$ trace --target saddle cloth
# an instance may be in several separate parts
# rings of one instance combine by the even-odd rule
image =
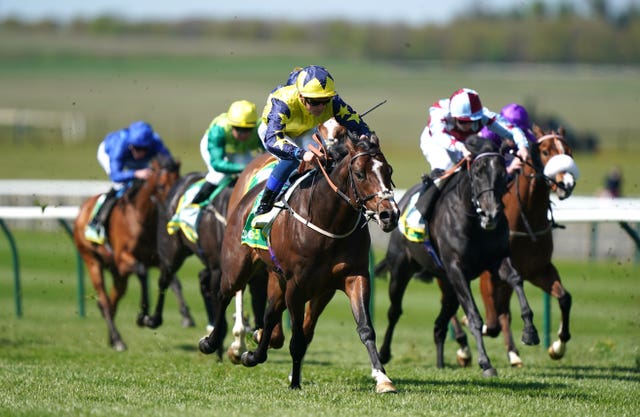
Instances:
[[[201,212],[201,206],[198,204],[189,204],[205,183],[204,177],[190,185],[180,198],[177,206],[175,215],[171,218],[167,224],[167,231],[171,236],[181,230],[185,237],[193,243],[197,243],[198,239],[197,226]]]
[[[399,231],[411,242],[424,243],[428,238],[428,234],[427,234],[424,220],[420,212],[414,207],[420,194],[420,190],[418,190],[412,195],[411,195],[407,206],[399,218],[398,227]]]

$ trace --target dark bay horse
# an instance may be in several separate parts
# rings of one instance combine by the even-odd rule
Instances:
[[[475,157],[468,166],[462,164],[460,171],[453,175],[444,187],[441,195],[436,202],[429,228],[430,241],[437,258],[433,257],[425,244],[409,241],[398,229],[392,232],[386,256],[376,267],[376,274],[388,269],[391,276],[389,294],[391,303],[388,312],[388,326],[380,352],[380,358],[385,363],[390,359],[392,334],[402,312],[401,302],[408,283],[413,275],[419,273],[423,278],[436,277],[442,293],[440,312],[435,321],[434,336],[437,352],[437,367],[444,368],[443,349],[449,321],[461,304],[466,314],[471,331],[476,341],[479,356],[478,361],[484,377],[498,375],[486,353],[482,337],[482,320],[471,292],[470,281],[484,271],[489,270],[513,287],[518,295],[524,326],[522,341],[528,345],[539,344],[539,338],[532,319],[533,314],[525,297],[521,278],[512,264],[509,249],[509,231],[501,200],[506,190],[506,171],[503,157],[497,150],[494,144],[477,136],[466,139],[467,148]],[[400,203],[402,211],[407,206],[411,193],[407,192]]]
[[[566,343],[570,339],[569,322],[570,310],[572,302],[570,293],[562,285],[557,269],[552,263],[553,243],[552,230],[554,226],[553,217],[549,218],[550,204],[550,193],[555,192],[561,200],[569,197],[574,189],[578,175],[578,170],[571,156],[573,152],[564,139],[563,130],[555,131],[544,131],[535,125],[533,131],[538,139],[532,149],[530,160],[526,161],[522,172],[516,176],[509,186],[508,191],[503,198],[505,213],[509,223],[512,258],[514,265],[523,278],[557,299],[561,313],[560,327],[557,340],[549,347],[548,352],[552,359],[561,359],[565,353]],[[512,292],[512,288],[487,271],[480,276],[480,290],[483,298],[485,309],[486,334],[496,337],[502,329],[510,365],[518,367],[522,366],[522,361],[513,339],[510,327],[511,318],[509,305]]]
[[[194,172],[183,176],[174,186],[169,193],[165,207],[159,214],[160,220],[158,224],[158,251],[160,262],[159,292],[154,314],[145,320],[145,324],[152,328],[158,328],[164,320],[162,316],[166,291],[173,277],[188,257],[195,254],[203,264],[204,268],[199,274],[201,294],[203,298],[209,325],[213,324],[215,320],[214,312],[215,296],[220,278],[220,253],[224,232],[227,225],[227,217],[231,195],[235,184],[228,185],[215,197],[211,203],[201,209],[200,218],[197,225],[199,240],[194,243],[181,232],[170,235],[167,230],[167,223],[175,212],[180,199],[191,185],[205,177],[203,173]],[[252,300],[256,327],[263,328],[263,316],[266,300],[266,277],[257,276],[251,281]]]
[[[318,317],[337,289],[342,290],[349,297],[359,336],[368,351],[377,392],[396,392],[379,359],[369,310],[370,286],[368,265],[370,245],[370,236],[366,224],[369,219],[374,219],[386,233],[397,226],[398,208],[393,196],[391,177],[392,170],[380,149],[377,138],[373,136],[371,141],[360,140],[352,132],[345,132],[343,142],[327,148],[327,158],[317,158],[318,169],[291,187],[290,197],[281,203],[286,207],[265,230],[268,235],[268,251],[241,244],[241,235],[257,196],[263,187],[259,186],[248,191],[229,218],[223,242],[221,263],[222,273],[218,298],[220,303],[213,332],[199,342],[200,351],[208,354],[217,351],[222,344],[226,330],[224,312],[235,293],[246,285],[256,268],[267,268],[269,275],[269,293],[263,333],[256,350],[242,354],[242,363],[246,366],[254,366],[267,360],[267,353],[273,329],[280,322],[284,308],[288,309],[292,333],[289,346],[292,359],[292,370],[290,376],[290,389],[300,389],[302,361],[312,337]],[[311,299],[309,314],[305,316],[305,303]]]
[[[141,285],[141,300],[137,323],[142,326],[149,309],[147,268],[158,265],[158,255],[156,249],[156,225],[158,217],[158,205],[162,203],[171,187],[179,177],[179,163],[161,155],[151,162],[152,175],[145,181],[139,181],[126,191],[113,208],[106,226],[108,244],[96,245],[86,240],[84,234],[86,224],[90,221],[91,213],[99,195],[91,197],[81,205],[79,214],[74,223],[73,235],[75,244],[86,266],[97,295],[98,308],[107,323],[110,346],[119,351],[125,350],[126,346],[115,325],[114,319],[119,301],[126,292],[129,274],[136,273]],[[184,321],[192,321],[181,292],[177,279],[173,287],[177,292]],[[109,270],[113,278],[113,284],[109,296],[105,287],[104,269]]]

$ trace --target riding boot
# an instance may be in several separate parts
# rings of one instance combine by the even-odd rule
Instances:
[[[196,204],[200,205],[209,198],[211,194],[216,188],[216,184],[213,184],[207,181],[203,184],[201,188],[198,192],[194,197],[191,204]]]
[[[270,188],[265,188],[259,205],[255,213],[256,216],[267,213],[272,209],[276,199],[278,192],[268,189]]]
[[[429,176],[424,176],[422,179],[424,187],[415,205],[416,209],[422,214],[424,220],[426,221],[430,220],[435,203],[440,194],[445,182],[447,182],[439,178],[444,171],[436,168],[431,173]]]
[[[118,192],[112,188],[105,196],[104,201],[91,221],[87,226],[85,230],[85,238],[90,241],[100,245],[104,244],[106,237],[105,228],[104,226],[111,211],[117,200],[116,193]]]

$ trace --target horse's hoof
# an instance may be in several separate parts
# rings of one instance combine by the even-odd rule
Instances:
[[[514,351],[509,351],[508,354],[508,359],[511,366],[512,367],[518,368],[522,368],[523,367],[523,363],[521,359],[518,354]]]
[[[209,342],[207,337],[204,337],[200,339],[199,344],[199,349],[202,353],[206,354],[210,354],[217,350],[213,347],[211,345]]]
[[[188,328],[195,327],[196,325],[194,319],[190,317],[183,317],[181,321],[181,326],[184,328]]]
[[[124,342],[120,341],[117,341],[112,344],[113,349],[119,352],[122,352],[127,350],[127,347]]]
[[[486,378],[493,377],[497,377],[497,372],[495,368],[491,367],[490,368],[483,370],[482,375],[484,377],[488,377]]]
[[[397,393],[397,388],[392,384],[394,383],[387,381],[379,383],[376,386],[376,393]]]
[[[141,314],[138,314],[136,321],[137,326],[142,327],[146,326],[146,322],[148,319],[148,315],[140,313]]]
[[[534,328],[529,329],[525,329],[522,336],[522,342],[526,345],[531,346],[538,345],[540,342],[539,336],[537,331],[534,326]]]
[[[252,337],[253,341],[257,344],[259,344],[262,337],[263,331],[263,329],[257,329],[252,333]]]
[[[230,361],[235,365],[237,365],[241,363],[241,356],[233,346],[230,346],[227,350],[227,355]]]
[[[456,353],[456,358],[457,362],[460,367],[468,367],[470,364],[472,360],[472,355],[470,350],[468,346],[463,348],[459,348]]]
[[[144,321],[144,325],[152,329],[159,328],[162,323],[162,319],[152,316],[145,316]]]
[[[255,360],[253,356],[253,352],[248,351],[241,354],[241,363],[246,367],[253,367],[257,365],[258,364]]]
[[[550,357],[550,358],[554,360],[558,360],[563,358],[566,351],[566,344],[559,340],[556,341],[551,344],[550,348],[549,346],[548,353]]]

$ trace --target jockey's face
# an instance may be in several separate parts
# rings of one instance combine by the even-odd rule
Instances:
[[[254,128],[234,127],[236,126],[232,127],[232,134],[235,139],[242,142],[246,141],[250,136],[253,129]]]
[[[148,152],[148,148],[141,147],[129,146],[129,149],[134,159],[138,160],[142,159],[146,156]]]
[[[300,95],[300,98],[305,106],[306,110],[314,116],[320,116],[324,110],[326,105],[330,102],[331,98],[326,98],[318,99],[306,98]]]
[[[477,133],[479,130],[479,122],[477,121],[465,120],[455,119],[456,127],[461,131],[466,133],[469,132]]]

